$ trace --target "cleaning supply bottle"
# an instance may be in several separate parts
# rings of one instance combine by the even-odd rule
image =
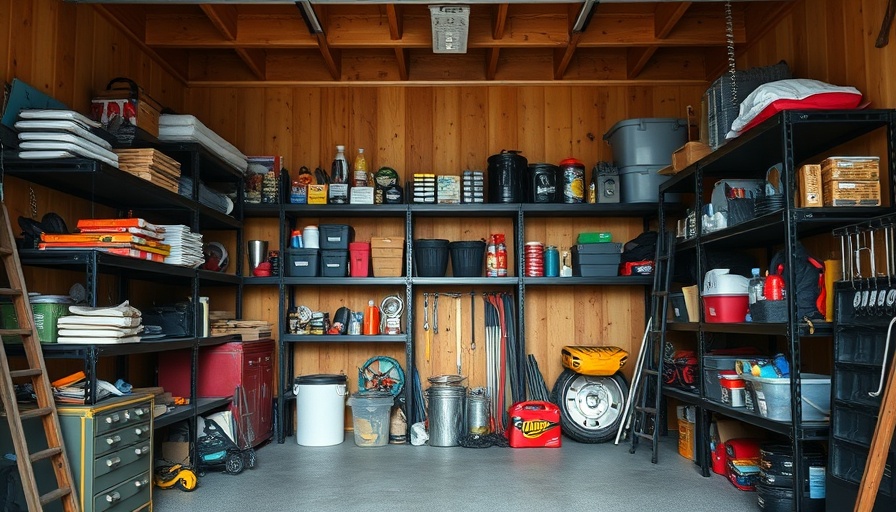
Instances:
[[[371,186],[371,182],[367,170],[367,164],[363,148],[359,148],[356,156],[354,162],[353,177],[351,185],[354,187],[362,187]]]
[[[380,317],[380,312],[373,300],[369,300],[364,316],[363,323],[363,335],[379,335]]]
[[[767,274],[764,286],[764,295],[766,300],[775,301],[784,299],[784,284],[782,276],[778,274]]]

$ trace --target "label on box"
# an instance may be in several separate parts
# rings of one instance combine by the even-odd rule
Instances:
[[[327,204],[328,190],[328,185],[324,184],[312,184],[308,186],[307,204]]]
[[[349,197],[349,185],[346,183],[332,183],[328,185],[329,191],[328,195],[330,204],[344,204],[348,203]]]
[[[450,204],[456,204],[460,202],[460,181],[458,176],[446,175],[440,175],[437,179],[437,195],[439,203]]]
[[[880,206],[880,182],[852,181],[825,181],[823,187],[823,198],[825,206]]]
[[[801,167],[798,174],[799,178],[799,183],[798,187],[799,193],[799,198],[796,204],[800,207],[808,208],[811,207],[823,207],[821,165],[808,164]]]
[[[374,204],[374,187],[352,187],[350,193],[350,204]]]

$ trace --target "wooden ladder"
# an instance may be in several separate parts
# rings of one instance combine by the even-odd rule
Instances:
[[[0,295],[11,297],[18,322],[18,328],[0,330],[1,335],[17,335],[21,337],[28,364],[27,370],[10,370],[5,346],[0,342],[0,389],[13,443],[28,508],[30,512],[42,511],[45,505],[60,499],[65,512],[79,511],[79,506],[71,469],[61,435],[61,430],[56,407],[31,309],[6,205],[1,202],[2,210],[0,222],[0,254],[9,288],[0,288]],[[48,448],[33,453],[29,451],[23,422],[39,417],[45,434]],[[41,495],[34,472],[34,463],[45,460],[51,461],[56,479],[56,488]],[[27,381],[31,383],[37,400],[37,408],[19,411],[13,381]]]

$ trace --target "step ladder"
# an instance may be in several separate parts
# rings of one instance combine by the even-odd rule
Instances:
[[[657,463],[658,447],[658,437],[661,430],[665,430],[662,420],[661,407],[663,403],[662,390],[664,353],[669,297],[673,271],[674,235],[671,231],[661,230],[657,238],[656,256],[654,261],[653,288],[651,292],[650,318],[636,369],[635,389],[632,395],[633,411],[630,454],[635,452],[641,438],[651,440],[652,457],[650,462]]]
[[[26,370],[10,370],[6,347],[0,342],[0,389],[12,439],[15,449],[18,467],[29,512],[42,511],[46,505],[59,500],[65,512],[79,511],[79,507],[71,469],[64,447],[58,415],[31,309],[6,205],[2,203],[0,224],[0,252],[8,288],[0,287],[0,295],[11,297],[18,322],[18,328],[0,328],[0,335],[17,335],[21,337],[28,365]],[[24,422],[39,418],[47,441],[47,448],[31,453],[26,440]],[[49,460],[56,477],[56,487],[41,496],[34,472],[34,463]],[[37,408],[19,410],[14,387],[15,382],[31,382],[37,401]],[[33,431],[33,425],[28,430]]]

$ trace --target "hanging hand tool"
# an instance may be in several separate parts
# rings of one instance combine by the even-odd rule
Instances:
[[[438,323],[438,310],[439,294],[437,291],[434,295],[434,301],[433,324],[433,331],[435,334],[439,334]]]
[[[456,309],[455,316],[455,328],[456,352],[457,374],[462,375],[462,345],[461,334],[462,322],[461,318],[462,312],[461,296],[459,293],[455,300]]]
[[[428,308],[428,300],[429,294],[424,291],[424,324],[423,324],[425,343],[425,359],[428,363],[430,359],[431,343],[432,335],[430,331]]]
[[[471,302],[471,351],[474,351],[476,348],[476,343],[475,339],[476,335],[475,326],[475,292],[470,292]]]

